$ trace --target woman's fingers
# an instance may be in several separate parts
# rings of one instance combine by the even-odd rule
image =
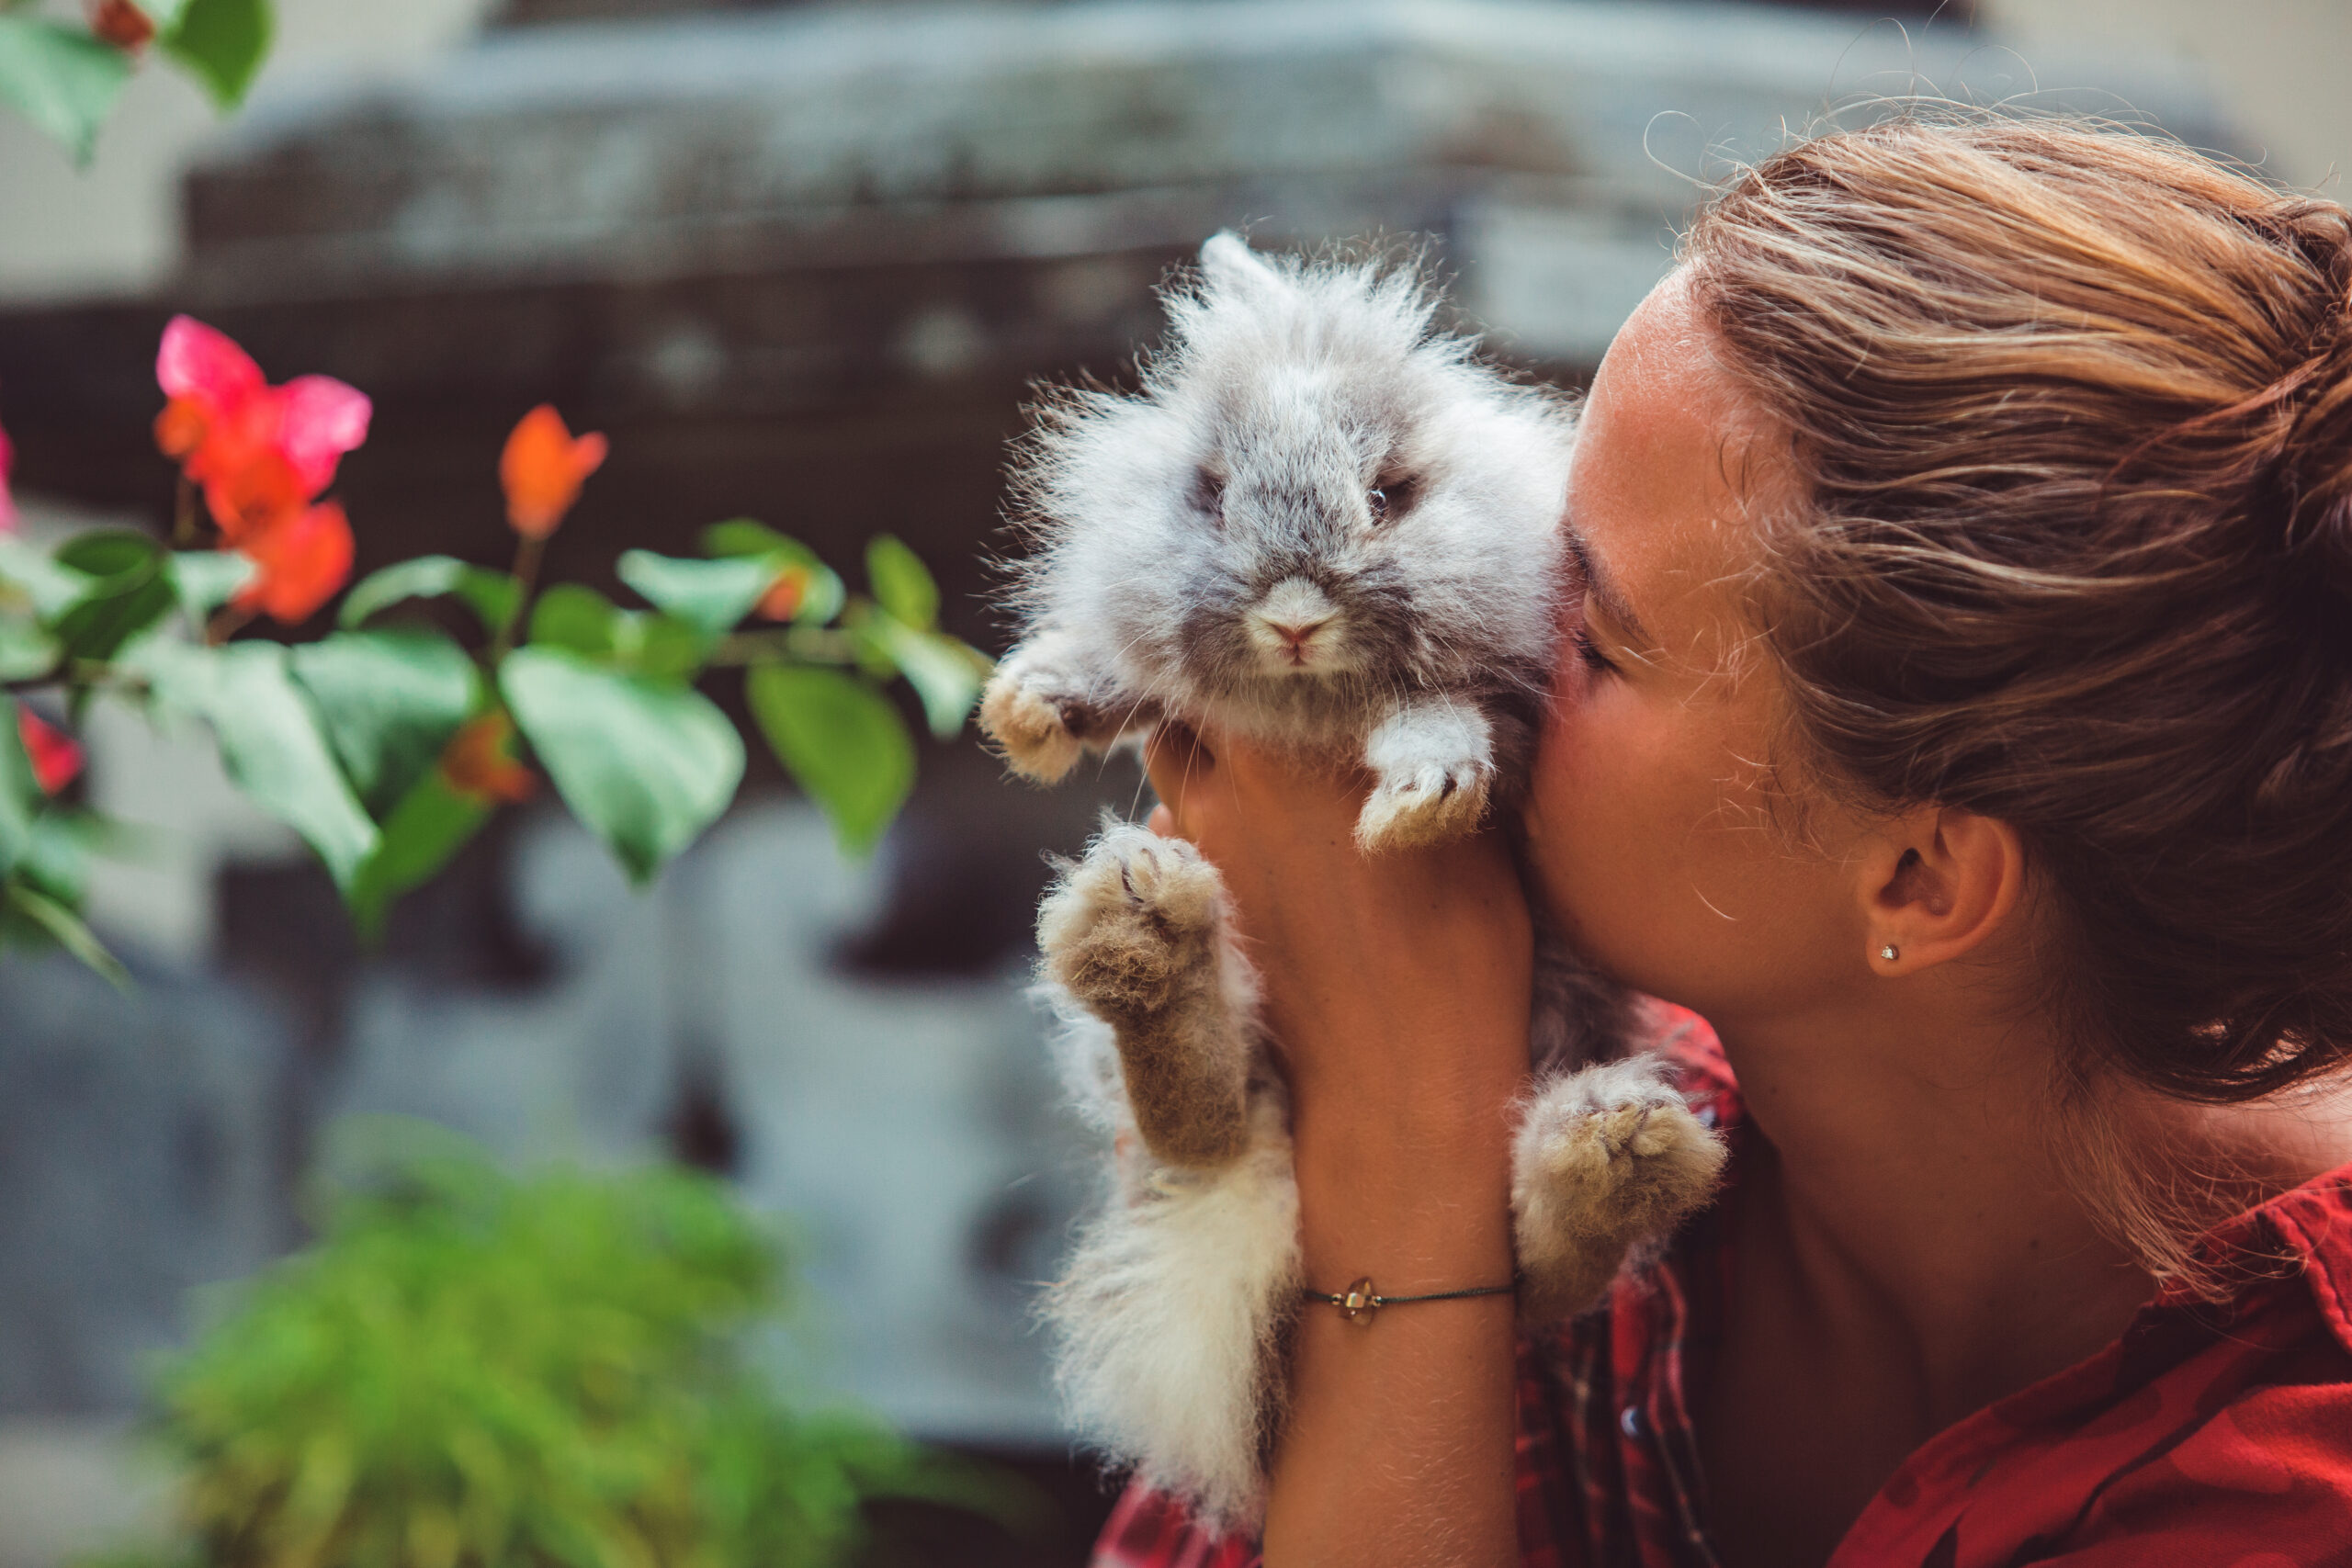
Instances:
[[[1187,804],[1216,773],[1217,761],[1214,752],[1193,730],[1173,720],[1162,724],[1146,742],[1144,756],[1146,771],[1160,802],[1150,820],[1153,830],[1166,836],[1193,838],[1198,828],[1187,813]]]
[[[1150,821],[1157,832],[1194,841],[1216,859],[1216,846],[1237,831],[1247,837],[1287,838],[1306,830],[1347,836],[1371,782],[1362,766],[1335,765],[1330,758],[1308,758],[1242,742],[1220,732],[1201,733],[1171,720],[1162,725],[1145,744],[1144,763],[1165,816],[1156,812]]]

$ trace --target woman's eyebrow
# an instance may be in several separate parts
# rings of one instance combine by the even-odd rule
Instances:
[[[1600,566],[1578,532],[1570,525],[1564,531],[1569,556],[1590,598],[1595,601],[1616,629],[1634,645],[1646,649],[1657,646],[1632,606]]]

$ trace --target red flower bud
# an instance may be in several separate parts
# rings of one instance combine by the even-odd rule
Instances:
[[[444,781],[455,791],[478,797],[515,803],[529,797],[536,786],[536,779],[529,770],[514,760],[508,747],[514,731],[510,719],[501,711],[483,714],[463,725],[445,748],[440,764]]]
[[[89,8],[91,32],[96,37],[124,52],[136,52],[151,41],[156,31],[153,19],[130,0],[96,0]]]
[[[79,775],[84,764],[83,749],[73,739],[54,728],[20,703],[17,706],[17,724],[20,740],[30,764],[38,785],[47,795],[55,795]]]
[[[757,604],[756,612],[762,618],[775,621],[787,621],[797,615],[806,598],[813,576],[806,567],[795,565],[785,569]]]

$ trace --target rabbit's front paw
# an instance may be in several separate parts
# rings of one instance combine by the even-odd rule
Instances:
[[[1057,783],[1079,761],[1082,747],[1048,685],[1034,672],[1009,664],[991,678],[983,693],[978,722],[1014,771],[1040,783]]]
[[[1590,1066],[1545,1085],[1525,1110],[1514,1147],[1514,1210],[1522,1272],[1521,1314],[1533,1325],[1583,1311],[1606,1291],[1634,1243],[1664,1231],[1703,1203],[1715,1188],[1725,1151],[1648,1058],[1637,1057]]]
[[[1424,763],[1399,773],[1382,774],[1363,807],[1355,829],[1357,843],[1367,852],[1429,844],[1464,836],[1476,830],[1486,811],[1493,780],[1493,768],[1482,761],[1461,761],[1450,764]]]
[[[1190,843],[1129,825],[1105,831],[1049,897],[1040,911],[1039,940],[1052,976],[1091,1010],[1115,1023],[1164,1011],[1193,979],[1213,971],[1224,893],[1218,874]]]
[[[1485,814],[1495,778],[1489,726],[1483,714],[1468,703],[1424,700],[1399,706],[1370,734],[1363,757],[1377,781],[1358,818],[1354,836],[1365,852],[1439,842],[1473,832]]]

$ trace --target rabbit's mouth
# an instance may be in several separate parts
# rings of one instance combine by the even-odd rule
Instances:
[[[1352,649],[1349,647],[1346,615],[1323,589],[1302,577],[1292,576],[1274,584],[1245,618],[1248,637],[1265,672],[1277,676],[1326,675],[1343,671],[1353,665]]]

